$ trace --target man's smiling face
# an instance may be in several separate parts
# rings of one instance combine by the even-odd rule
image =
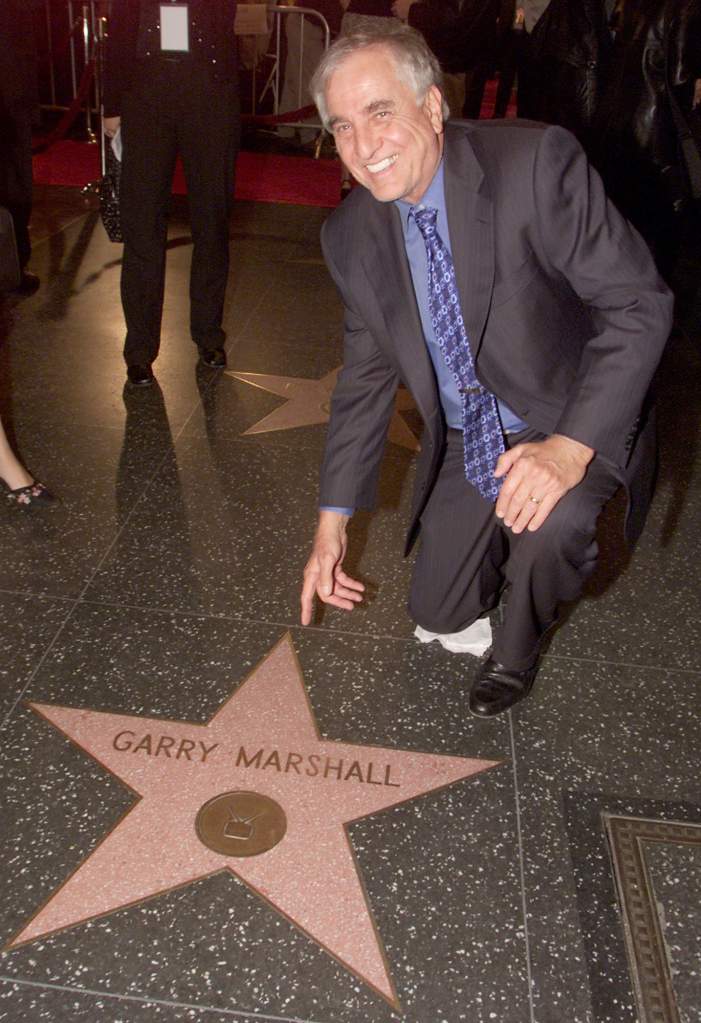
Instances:
[[[399,76],[391,51],[379,44],[350,54],[331,75],[325,93],[329,122],[341,158],[358,182],[368,188],[375,198],[384,202],[402,199],[413,204],[419,201],[428,187],[440,162],[443,144],[442,99],[439,89],[432,85],[422,103],[418,103],[411,87]]]

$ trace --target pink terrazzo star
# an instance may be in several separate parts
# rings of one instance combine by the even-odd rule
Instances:
[[[284,398],[287,402],[244,431],[244,436],[292,429],[302,426],[320,425],[329,422],[331,398],[340,371],[340,366],[319,379],[301,378],[229,371],[224,374]],[[391,419],[387,437],[390,442],[416,452],[420,450],[419,441],[399,412],[415,409],[412,397],[406,389],[399,387],[395,402],[395,410]]]
[[[290,636],[286,634],[205,725],[32,703],[31,707],[125,783],[141,798],[9,944],[10,948],[157,895],[222,870],[230,871],[396,1008],[397,999],[344,824],[479,773],[497,762],[347,744],[320,738]],[[228,855],[213,850],[197,834],[205,815],[218,805],[216,798],[230,793],[218,844],[231,849],[265,825],[246,809],[251,798],[263,797],[262,803],[282,811],[283,828],[275,821],[266,849],[258,854]]]

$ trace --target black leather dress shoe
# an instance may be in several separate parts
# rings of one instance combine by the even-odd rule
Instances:
[[[529,695],[538,670],[538,661],[531,667],[522,671],[515,671],[500,664],[489,657],[478,670],[469,695],[469,709],[472,714],[479,717],[490,717],[504,712]]]
[[[226,352],[221,347],[209,349],[201,347],[199,349],[200,359],[204,364],[212,368],[219,369],[225,368],[227,364]]]
[[[130,384],[136,387],[148,387],[152,385],[154,381],[154,376],[150,366],[138,364],[130,364],[127,369],[127,377]]]

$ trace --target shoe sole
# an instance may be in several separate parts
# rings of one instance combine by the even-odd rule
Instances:
[[[471,716],[480,720],[488,720],[503,715],[525,701],[529,697],[520,697],[519,699],[508,705],[508,706],[495,711],[490,710],[486,713],[481,712],[468,706],[468,710]]]

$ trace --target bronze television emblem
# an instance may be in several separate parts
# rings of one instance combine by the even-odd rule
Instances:
[[[281,806],[270,797],[252,791],[233,791],[218,795],[205,803],[198,812],[195,824],[197,836],[203,844],[216,853],[236,857],[246,857],[255,856],[268,851],[278,844],[285,835],[287,827],[286,816]]]

